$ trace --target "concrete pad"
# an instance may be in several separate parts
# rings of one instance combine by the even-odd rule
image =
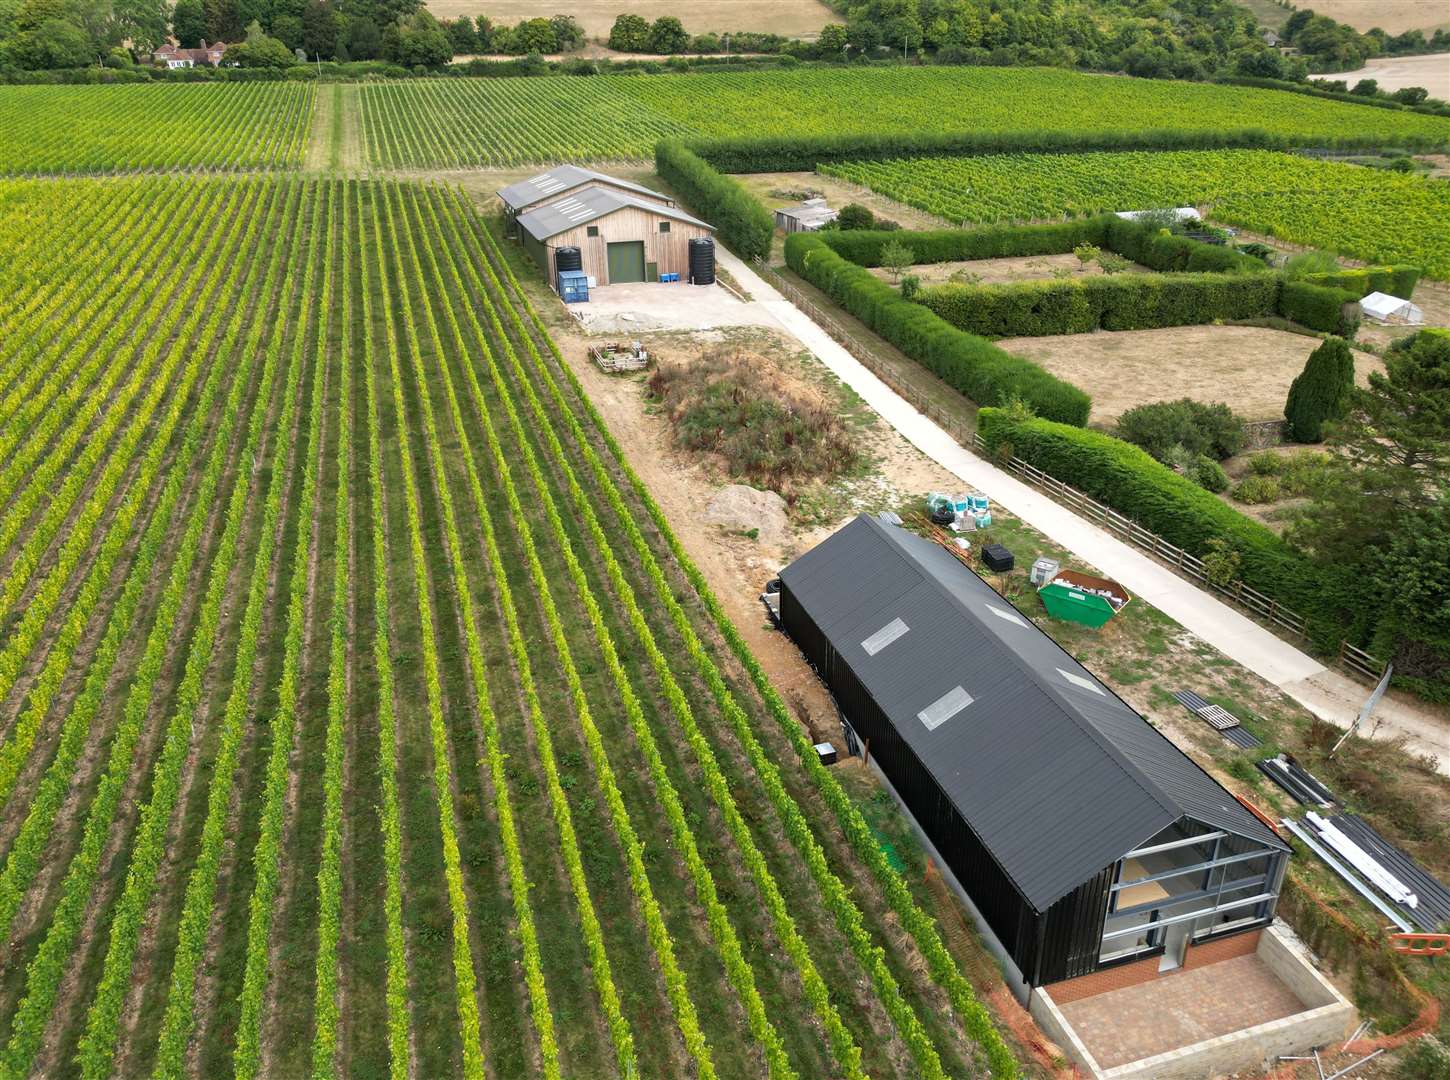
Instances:
[[[589,303],[565,305],[587,332],[624,335],[663,331],[705,330],[728,326],[771,325],[774,321],[756,305],[739,301],[719,285],[697,286],[680,283],[629,283],[591,288]]]

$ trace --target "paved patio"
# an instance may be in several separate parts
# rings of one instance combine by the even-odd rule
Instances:
[[[1303,1011],[1308,1007],[1254,954],[1161,976],[1151,981],[1058,1006],[1101,1068],[1108,1069]]]

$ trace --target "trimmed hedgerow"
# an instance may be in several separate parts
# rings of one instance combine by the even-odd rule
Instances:
[[[656,145],[655,156],[657,172],[690,207],[717,227],[719,239],[742,257],[765,257],[769,254],[774,232],[774,216],[738,182],[722,174],[678,140],[665,140]]]
[[[1015,396],[1029,405],[1038,415],[1077,426],[1085,424],[1092,404],[1088,394],[1024,359],[1012,355],[981,338],[961,332],[922,305],[901,299],[900,294],[866,270],[837,255],[816,234],[792,234],[784,245],[788,266],[822,290],[877,333],[971,399],[983,405],[1004,404]]]
[[[1347,290],[1361,297],[1377,290],[1404,299],[1410,299],[1423,272],[1421,267],[1399,264],[1392,265],[1345,269],[1329,273],[1307,275],[1305,280],[1316,285]]]
[[[828,230],[815,234],[829,247],[848,261],[864,267],[880,266],[881,250],[887,243],[898,242],[911,249],[918,264],[1065,253],[1084,243],[1103,247],[1107,242],[1107,217],[1094,217],[1054,223],[973,228],[912,231],[863,230],[859,231]]]
[[[1240,578],[1244,583],[1282,602],[1307,618],[1312,639],[1323,646],[1336,642],[1340,628],[1331,589],[1326,588],[1320,570],[1273,532],[1230,507],[1190,479],[1156,461],[1144,451],[1112,436],[1036,418],[1019,419],[1001,409],[985,408],[978,413],[978,430],[992,451],[1007,451],[1125,514],[1173,544],[1201,557],[1213,540],[1225,540],[1241,557]]]
[[[1319,285],[1303,280],[1284,281],[1279,300],[1279,311],[1283,316],[1312,329],[1333,333],[1351,340],[1358,327],[1357,308],[1349,308],[1361,298],[1352,291]]]
[[[1276,275],[1186,274],[1137,274],[990,286],[944,284],[920,290],[915,299],[957,328],[986,337],[1009,337],[1083,333],[1098,330],[1135,330],[1252,318],[1274,312],[1280,284]]]

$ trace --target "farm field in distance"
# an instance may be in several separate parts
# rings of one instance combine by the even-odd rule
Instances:
[[[1450,185],[1418,177],[1269,151],[1223,150],[925,158],[824,165],[821,170],[960,224],[1041,219],[1171,205],[1204,207],[1212,219],[1301,244],[1319,246],[1371,261],[1399,261],[1420,264],[1431,277],[1450,278]]]
[[[617,16],[626,10],[651,21],[666,15],[678,17],[690,34],[745,31],[776,33],[787,37],[814,38],[824,24],[840,21],[840,17],[819,0],[693,0],[684,4],[658,0],[635,0],[622,6],[618,0],[577,0],[567,5],[567,12],[579,21],[588,37],[607,38]],[[432,0],[427,9],[440,18],[486,15],[496,23],[511,24],[531,18],[548,18],[562,10],[558,2],[535,0]]]
[[[358,89],[369,161],[376,167],[414,168],[505,167],[519,164],[649,158],[658,139],[670,136],[723,137],[880,133],[898,129],[939,132],[1079,131],[1202,131],[1255,128],[1279,135],[1312,135],[1330,142],[1342,136],[1450,140],[1450,118],[1353,106],[1274,91],[1194,83],[1116,78],[1049,69],[926,67],[879,70],[825,69],[549,79],[527,78],[412,80],[363,84]]]
[[[161,167],[234,169],[267,167],[286,168],[300,165],[310,131],[314,94],[311,84],[288,82],[256,82],[237,85],[183,84],[144,86],[0,86],[0,174],[125,172]]]
[[[477,212],[453,189],[394,182],[249,176],[4,182],[1,321],[16,349],[0,371],[5,636],[0,642],[0,974],[0,1075],[721,1076],[964,1076],[1011,1059],[941,939],[782,703],[741,672],[736,646],[561,360]],[[84,307],[90,320],[54,320],[53,311]],[[34,269],[59,259],[58,281]]]

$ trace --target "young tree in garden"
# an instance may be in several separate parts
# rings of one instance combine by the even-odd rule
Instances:
[[[1326,563],[1339,565],[1367,586],[1379,575],[1380,552],[1392,546],[1404,523],[1443,507],[1450,498],[1450,331],[1421,331],[1408,346],[1387,353],[1385,373],[1371,373],[1368,388],[1353,390],[1346,419],[1330,428],[1330,444],[1339,450],[1325,484],[1291,532],[1292,539]]]
[[[647,51],[650,32],[650,22],[639,15],[622,14],[614,22],[608,41],[609,47],[618,51],[629,52],[643,52]]]
[[[894,282],[899,281],[903,273],[915,264],[915,256],[911,248],[903,243],[894,240],[887,243],[882,247],[880,255],[880,264],[890,275]]]
[[[1311,353],[1302,372],[1292,381],[1285,407],[1285,416],[1288,421],[1290,437],[1296,442],[1313,443],[1323,441],[1325,422],[1342,418],[1346,413],[1354,383],[1354,361],[1349,346],[1343,339],[1331,335]]]
[[[171,19],[171,31],[183,48],[199,48],[200,40],[206,35],[206,19],[201,0],[176,0]]]

